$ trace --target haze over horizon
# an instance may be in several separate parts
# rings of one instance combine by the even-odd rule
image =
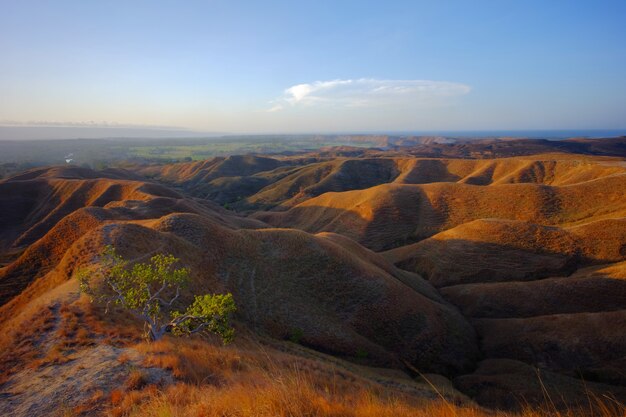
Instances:
[[[527,2],[514,4],[491,2],[421,2],[395,1],[384,6],[371,2],[317,2],[313,5],[284,2],[188,2],[183,6],[169,2],[91,3],[72,1],[49,3],[3,1],[0,22],[0,127],[18,129],[36,128],[38,138],[58,138],[60,128],[85,129],[120,129],[173,132],[184,136],[185,132],[259,133],[545,130],[623,130],[626,117],[626,55],[625,2],[618,1],[587,2],[583,1]]]

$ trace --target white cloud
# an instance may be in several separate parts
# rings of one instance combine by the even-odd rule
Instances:
[[[266,110],[268,112],[276,112],[280,111],[284,108],[283,105],[279,104],[277,104],[272,107]]]
[[[468,86],[463,84],[443,81],[419,80],[383,80],[362,78],[358,79],[319,81],[295,85],[286,89],[283,96],[274,102],[283,102],[292,106],[314,106],[353,107],[373,107],[397,104],[421,104],[425,105],[439,103],[444,99],[466,94],[472,89]],[[282,109],[282,105],[278,104],[268,111],[276,111]]]

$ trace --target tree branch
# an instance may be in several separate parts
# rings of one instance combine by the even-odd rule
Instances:
[[[193,334],[198,332],[204,329],[208,324],[207,322],[203,322],[194,329],[189,331],[190,334]]]
[[[200,320],[204,322],[208,322],[216,319],[218,317],[214,316],[209,319],[205,316],[196,315],[190,314],[185,314],[181,316],[179,316],[171,320],[170,323],[173,326],[177,326],[181,323],[187,320]]]
[[[107,282],[113,291],[118,295],[113,298],[108,300],[107,301],[105,309],[105,314],[107,314],[109,309],[110,303],[113,302],[120,301],[124,304],[125,301],[123,295],[122,291],[117,287],[113,281],[109,280],[107,280]]]
[[[162,303],[165,306],[171,307],[175,301],[179,298],[180,294],[180,285],[178,285],[176,289],[176,293],[175,295],[169,302],[159,297],[156,297],[155,299]]]

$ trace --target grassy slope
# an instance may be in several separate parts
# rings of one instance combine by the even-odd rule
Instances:
[[[223,288],[225,277],[241,284],[256,265],[267,262],[268,271],[282,271],[277,275],[290,278],[276,280],[273,274],[259,272],[260,283],[268,287],[288,285],[294,274],[299,278],[321,275],[310,281],[321,287],[307,287],[306,293],[337,284],[318,282],[318,277],[340,275],[384,278],[381,283],[393,277],[391,287],[410,288],[426,297],[419,304],[439,299],[436,292],[416,276],[397,270],[383,258],[342,236],[324,233],[314,238],[302,232],[276,230],[231,232],[230,228],[261,225],[233,218],[188,201],[172,196],[163,197],[151,190],[143,202],[129,203],[115,197],[107,201],[93,224],[79,217],[88,214],[85,219],[94,219],[92,213],[79,211],[76,218],[58,224],[56,231],[43,222],[42,230],[54,232],[37,244],[42,252],[33,259],[31,254],[23,254],[22,264],[31,264],[28,260],[48,258],[50,263],[44,270],[45,274],[21,296],[2,309],[6,331],[0,344],[6,354],[8,346],[20,346],[13,355],[3,356],[3,370],[10,366],[19,369],[21,359],[31,360],[35,368],[52,371],[66,363],[75,363],[77,351],[92,343],[101,344],[104,338],[117,338],[133,341],[125,332],[136,325],[131,322],[120,328],[119,323],[106,331],[99,329],[107,319],[100,317],[76,327],[69,318],[66,331],[60,332],[48,314],[37,314],[50,306],[50,294],[59,293],[61,297],[72,295],[72,290],[64,284],[77,264],[87,262],[109,236],[130,256],[140,256],[158,246],[189,257],[184,259],[211,279],[196,280],[195,289]],[[569,256],[572,241],[578,242],[578,250],[595,258],[610,259],[621,256],[619,243],[623,241],[620,229],[605,218],[624,216],[622,169],[613,165],[590,168],[586,162],[580,162],[581,168],[576,169],[576,163],[566,159],[566,164],[509,160],[518,168],[490,166],[490,161],[470,164],[459,161],[448,161],[442,176],[456,175],[458,184],[401,185],[407,182],[432,181],[431,177],[421,178],[434,168],[431,162],[417,161],[425,166],[392,167],[399,173],[393,185],[382,185],[362,191],[340,192],[340,205],[332,192],[300,204],[306,208],[309,201],[325,201],[322,217],[313,212],[303,212],[296,220],[314,223],[330,220],[331,230],[354,236],[377,236],[383,242],[396,242],[400,229],[415,222],[413,213],[404,214],[403,207],[419,206],[426,196],[430,217],[421,212],[417,221],[430,234],[476,218],[498,216],[517,218],[515,212],[521,207],[532,217],[526,220],[543,222],[547,219],[569,227],[562,229],[550,229],[549,233],[537,232],[532,225],[525,233],[536,240],[516,240],[519,229],[498,234],[509,237],[506,243],[526,252],[547,252],[549,256],[563,252]],[[344,365],[341,372],[337,373],[335,361],[319,358],[302,359],[301,351],[293,357],[272,349],[238,345],[232,348],[218,348],[207,342],[170,341],[156,346],[138,346],[148,364],[165,367],[179,379],[176,384],[155,388],[141,371],[128,373],[128,379],[117,389],[108,387],[80,404],[82,410],[110,408],[109,412],[118,415],[312,415],[329,416],[348,415],[484,415],[485,411],[472,407],[458,408],[444,401],[436,402],[423,399],[433,395],[390,390],[398,381],[381,382],[379,377],[372,378],[369,371]],[[487,338],[484,346],[497,356],[499,351],[515,349],[515,336],[531,325],[528,335],[559,334],[536,320],[537,324],[513,321],[505,314],[504,318],[510,321],[477,321],[476,325]],[[487,361],[473,377],[477,382],[465,380],[471,392],[473,386],[513,387],[504,373],[512,365],[500,363],[489,368]],[[21,324],[31,322],[36,326],[55,332],[59,348],[43,355],[38,350],[41,343],[33,334],[19,332]],[[342,188],[352,181],[341,182],[361,167],[357,162],[354,167],[339,164],[324,177],[324,184]],[[609,409],[597,402],[592,386],[588,391],[575,391],[585,395],[598,415],[620,415],[624,409]],[[487,319],[497,308],[479,291],[479,301],[488,304],[470,307],[475,298],[458,302],[461,307],[488,310]],[[299,310],[298,305],[308,305],[323,302],[297,299],[285,313],[292,316],[311,316],[311,311]],[[248,259],[235,256],[222,265],[222,273],[218,274],[213,262],[229,253],[255,254]],[[475,242],[491,243],[493,234],[480,227],[470,234]],[[587,326],[579,318],[563,317],[564,325],[557,326],[559,331]],[[76,241],[69,251],[46,249],[46,243],[52,249],[60,238]],[[590,316],[588,328],[611,329]],[[311,256],[296,263],[287,262],[293,257],[312,250]],[[598,276],[598,271],[587,274],[577,274],[582,281]],[[558,387],[579,382],[568,380],[558,384],[551,395],[558,395]],[[252,311],[251,298],[244,296],[244,310]],[[81,326],[91,329],[92,335],[76,335]],[[557,211],[544,211],[545,205],[559,202]],[[545,398],[543,403],[547,410],[553,412],[553,400]],[[96,198],[80,199],[88,205],[101,199],[99,191]],[[608,231],[618,246],[605,245]],[[620,274],[620,263],[610,267],[610,274]],[[115,221],[117,227],[101,227],[103,221]],[[74,220],[86,230],[69,229]],[[544,415],[538,410],[526,410],[525,415]],[[536,181],[559,186],[551,188],[535,185]],[[606,344],[615,343],[614,335],[609,331]],[[358,216],[344,213],[346,203]],[[129,210],[142,216],[119,216]],[[182,209],[190,215],[168,214]],[[319,269],[330,261],[334,269]],[[477,183],[494,184],[488,187],[476,187]],[[357,384],[366,386],[356,392],[353,387]],[[601,227],[586,224],[594,219]],[[490,392],[481,389],[476,395],[480,396]],[[520,291],[530,291],[527,296],[535,290],[524,287]],[[34,224],[40,224],[36,216],[32,216]],[[362,319],[367,323],[371,321],[366,314]],[[599,311],[608,308],[595,304]],[[516,196],[522,197],[522,203],[514,200]],[[453,287],[444,295],[451,297]],[[412,200],[417,194],[420,198],[416,203]],[[421,189],[419,193],[403,191]],[[283,298],[279,295],[275,302],[282,302]],[[548,292],[543,286],[536,291]],[[312,268],[300,270],[309,263]],[[619,310],[619,297],[614,302]],[[212,253],[204,263],[200,260]],[[537,338],[540,352],[542,340]],[[341,266],[350,265],[349,272]],[[561,305],[550,298],[549,303]],[[618,323],[615,318],[610,318],[609,322]],[[576,411],[571,407],[570,414],[575,415]],[[592,343],[595,335],[589,332]],[[164,204],[170,208],[162,212]],[[59,177],[58,172],[49,177]]]

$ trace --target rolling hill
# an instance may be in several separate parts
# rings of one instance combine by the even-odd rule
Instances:
[[[520,141],[483,141],[470,144],[433,141],[422,143],[353,152],[332,149],[291,155],[222,157],[196,162],[139,165],[99,171],[71,166],[40,168],[16,174],[0,183],[0,322],[5,330],[0,340],[0,384],[8,388],[35,375],[83,356],[91,358],[103,348],[112,356],[131,351],[128,333],[139,326],[135,321],[105,314],[79,296],[76,271],[96,267],[106,245],[113,245],[126,259],[141,260],[159,251],[176,255],[192,272],[192,282],[180,298],[187,304],[196,293],[231,292],[237,303],[236,328],[252,342],[237,348],[259,353],[259,339],[269,349],[287,351],[325,367],[340,363],[365,378],[394,371],[413,383],[424,375],[447,386],[456,399],[464,393],[484,407],[518,408],[521,395],[533,405],[542,401],[545,388],[554,394],[559,407],[570,407],[585,391],[626,400],[626,165],[616,155],[624,140],[592,142],[576,139],[556,145],[538,142],[524,149]],[[89,343],[71,345],[59,335],[61,326],[73,313],[77,322],[91,323]],[[414,156],[423,145],[433,152],[446,148],[482,150],[479,158]],[[55,362],[34,366],[49,356],[57,339],[65,348]],[[488,158],[489,151],[523,156]],[[112,351],[104,341],[113,337],[121,344]],[[149,373],[167,379],[171,377],[151,369]],[[109,393],[110,386],[95,387]]]

